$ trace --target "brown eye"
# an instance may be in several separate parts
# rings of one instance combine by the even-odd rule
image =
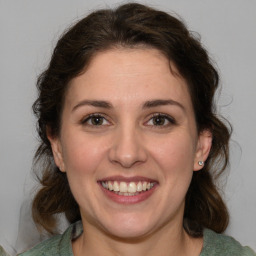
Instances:
[[[91,124],[94,125],[102,125],[104,120],[103,121],[103,117],[97,116],[93,117],[91,117]]]
[[[157,116],[152,118],[153,124],[157,126],[161,125],[165,125],[166,121],[166,117],[162,116]]]
[[[83,124],[91,126],[97,126],[108,125],[109,123],[104,117],[100,115],[95,115],[93,114],[91,115],[84,120],[83,119],[82,124]]]
[[[146,124],[146,125],[151,126],[168,126],[172,124],[175,124],[175,121],[171,116],[163,114],[157,114],[153,115]]]

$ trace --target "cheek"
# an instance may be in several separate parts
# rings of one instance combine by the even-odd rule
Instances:
[[[171,136],[162,140],[157,146],[151,148],[151,154],[157,166],[161,173],[160,177],[161,197],[159,204],[164,205],[165,209],[164,214],[168,215],[178,209],[182,209],[189,186],[190,185],[193,173],[193,169],[194,149],[193,145],[192,140],[189,134],[175,134],[175,136]]]
[[[174,173],[186,172],[187,171],[191,172],[193,169],[194,158],[195,154],[193,144],[191,140],[190,136],[186,136],[178,134],[172,137],[163,139],[159,144],[159,140],[157,146],[154,144],[151,151],[153,156],[154,156],[155,160],[167,174]]]
[[[93,141],[83,136],[74,136],[72,139],[70,136],[70,140],[66,140],[64,145],[63,158],[65,163],[67,176],[72,193],[74,197],[79,205],[86,205],[90,208],[93,208],[91,198],[95,198],[97,191],[97,186],[95,187],[98,175],[99,175],[99,166],[104,158],[105,152],[105,147],[96,140],[94,139]]]
[[[63,145],[64,150],[63,153],[63,157],[65,166],[68,173],[72,173],[72,175],[90,175],[95,172],[99,163],[104,156],[105,148],[103,144],[96,140],[91,140],[88,138],[84,138],[77,136],[74,138],[70,138],[70,140],[65,142],[68,145]]]

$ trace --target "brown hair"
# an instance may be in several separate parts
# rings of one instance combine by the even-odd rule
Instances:
[[[64,213],[71,224],[81,218],[79,208],[72,195],[67,179],[66,174],[60,171],[54,162],[50,143],[46,133],[47,127],[51,132],[51,136],[58,136],[60,131],[62,109],[67,88],[70,81],[83,72],[90,62],[94,55],[101,51],[117,47],[133,47],[144,46],[158,49],[176,65],[180,75],[186,79],[190,93],[194,109],[198,132],[208,129],[212,132],[213,138],[210,154],[201,172],[194,172],[191,184],[186,196],[184,219],[184,227],[191,236],[201,236],[203,227],[212,229],[217,232],[223,232],[227,226],[229,217],[226,207],[215,185],[215,180],[224,170],[228,163],[228,144],[230,136],[230,129],[216,116],[214,102],[214,95],[219,83],[218,73],[211,63],[206,51],[199,42],[180,20],[164,12],[153,9],[140,4],[130,3],[121,6],[114,10],[100,10],[92,13],[71,27],[59,40],[54,50],[49,66],[40,76],[37,83],[39,95],[33,106],[34,112],[38,120],[38,131],[41,141],[34,158],[35,164],[39,164],[40,170],[39,180],[42,186],[35,196],[33,203],[33,217],[36,223],[41,226],[49,232],[54,233],[56,225],[56,214]]]

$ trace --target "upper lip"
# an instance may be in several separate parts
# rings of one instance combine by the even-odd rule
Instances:
[[[103,178],[99,180],[98,181],[98,182],[111,181],[121,181],[129,183],[130,182],[137,182],[141,181],[154,182],[158,182],[155,180],[147,177],[139,176],[127,177],[118,175],[116,176],[110,176]]]

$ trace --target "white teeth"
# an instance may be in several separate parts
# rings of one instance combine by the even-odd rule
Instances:
[[[114,181],[113,188],[114,191],[117,192],[119,191],[119,185],[117,181]]]
[[[113,186],[111,182],[112,181],[108,181],[108,190],[112,191],[113,190]]]
[[[119,191],[125,193],[128,191],[127,184],[126,182],[120,182],[120,186]]]
[[[137,191],[141,192],[142,190],[142,183],[140,181],[137,185]]]
[[[137,189],[137,187],[135,183],[136,182],[130,182],[128,185],[128,192],[131,193],[135,193]]]
[[[142,185],[142,190],[145,191],[146,191],[147,187],[147,182],[144,181]]]
[[[130,196],[138,194],[138,192],[149,190],[154,187],[155,183],[152,183],[144,181],[140,181],[136,184],[135,182],[127,182],[129,183],[122,181],[121,182],[115,181],[103,181],[105,182],[101,182],[102,186],[110,191],[113,191],[119,195]]]

